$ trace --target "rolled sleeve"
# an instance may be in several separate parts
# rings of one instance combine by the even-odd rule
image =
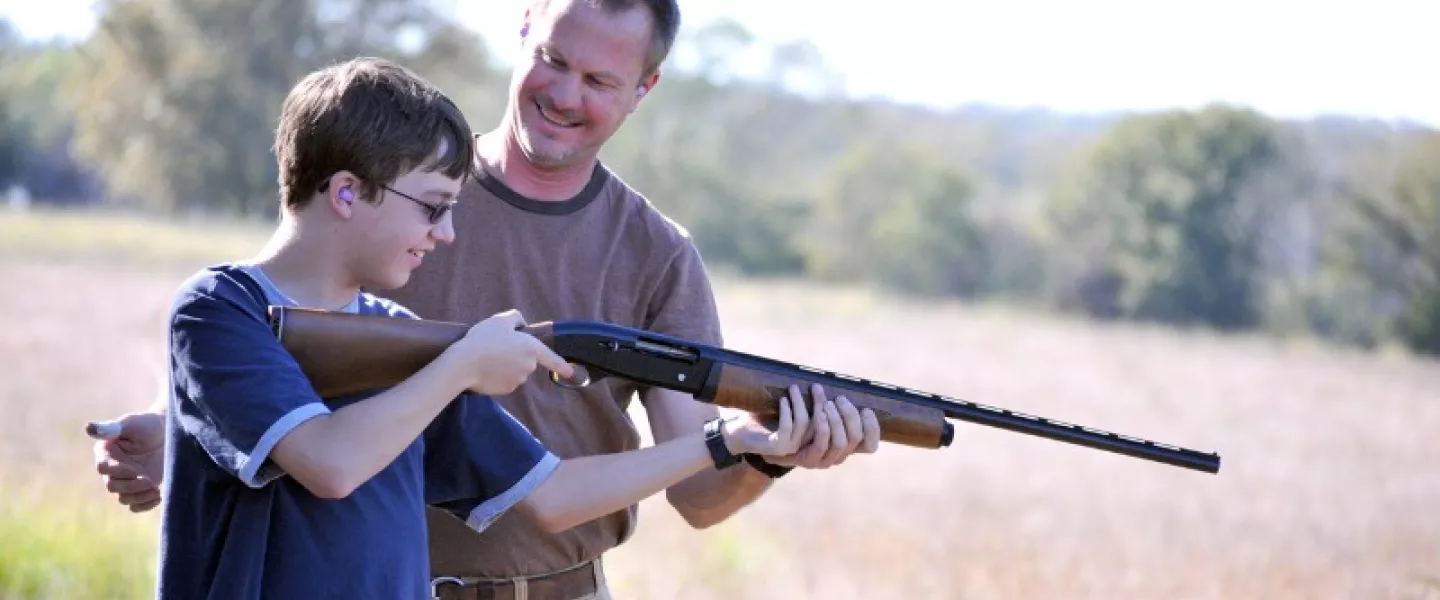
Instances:
[[[561,463],[556,455],[547,452],[531,470],[517,482],[499,495],[486,500],[471,510],[466,519],[467,525],[478,532],[484,530],[507,511],[535,490]]]
[[[171,352],[176,386],[171,408],[176,411],[181,433],[192,437],[219,467],[252,487],[261,487],[284,474],[269,458],[270,453],[285,435],[311,418],[330,413],[289,353],[280,345],[263,316],[264,307],[258,307],[232,282],[218,278],[212,288],[191,290],[178,296],[171,324]]]
[[[490,397],[466,393],[449,406],[426,431],[426,493],[428,502],[465,521],[473,530],[482,531],[531,493],[553,473],[561,460],[548,450],[517,420]]]
[[[331,413],[323,404],[311,403],[296,408],[272,424],[261,437],[253,452],[241,463],[238,475],[241,480],[251,487],[260,487],[280,476],[283,472],[273,463],[267,463],[266,460],[278,441],[296,427],[313,417]],[[262,465],[267,465],[262,469]]]

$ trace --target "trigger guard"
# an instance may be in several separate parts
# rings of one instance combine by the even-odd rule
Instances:
[[[573,365],[577,377],[570,380],[563,379],[553,370],[549,372],[549,377],[552,382],[560,387],[568,389],[578,389],[583,388],[593,383],[595,379],[590,376],[588,369],[580,365]]]

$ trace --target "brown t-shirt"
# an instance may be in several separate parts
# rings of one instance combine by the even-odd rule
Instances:
[[[716,308],[708,276],[688,233],[600,164],[582,193],[566,201],[542,202],[524,198],[487,173],[465,184],[453,214],[456,240],[431,252],[404,288],[385,294],[424,318],[473,323],[505,310],[518,309],[528,322],[567,319],[588,319],[651,330],[715,345],[722,343]],[[638,510],[634,506],[557,535],[546,534],[522,514],[512,511],[478,534],[459,520],[437,509],[429,509],[432,572],[438,575],[500,577],[541,574],[565,569],[595,558],[631,536]],[[639,447],[639,434],[626,412],[637,385],[612,377],[578,391],[556,387],[541,370],[513,394],[496,399],[560,458],[620,452]]]

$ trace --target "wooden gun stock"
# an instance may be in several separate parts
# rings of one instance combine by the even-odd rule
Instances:
[[[433,361],[452,344],[464,337],[470,327],[460,323],[360,315],[318,310],[271,306],[269,312],[271,328],[285,349],[293,356],[319,396],[329,398],[396,385]],[[525,330],[550,345],[549,323],[528,326]]]

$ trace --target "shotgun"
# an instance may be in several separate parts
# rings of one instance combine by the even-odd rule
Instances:
[[[778,401],[787,395],[789,385],[799,385],[808,410],[814,410],[808,388],[816,382],[833,395],[844,395],[858,408],[872,408],[881,427],[881,441],[928,449],[950,446],[955,429],[948,419],[955,419],[1209,473],[1219,472],[1220,456],[1192,450],[781,361],[629,327],[589,320],[559,320],[526,325],[521,328],[577,367],[573,382],[549,374],[553,384],[576,389],[610,376],[690,394],[698,401],[748,411],[763,419],[778,416]],[[322,399],[395,385],[427,365],[470,330],[470,325],[444,321],[386,317],[271,305],[267,311],[272,331],[295,359]]]

